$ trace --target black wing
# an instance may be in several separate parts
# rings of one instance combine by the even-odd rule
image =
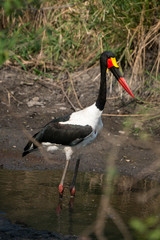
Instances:
[[[40,143],[43,142],[47,142],[65,145],[72,146],[73,146],[79,143],[80,142],[92,132],[92,127],[88,125],[84,126],[76,125],[65,124],[61,124],[57,121],[54,120],[49,123],[40,131],[33,136],[34,139]],[[32,151],[38,147],[30,141],[29,141],[25,148],[24,149],[22,156],[24,156]]]

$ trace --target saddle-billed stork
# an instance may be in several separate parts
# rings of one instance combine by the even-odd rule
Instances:
[[[71,157],[75,146],[79,147],[84,146],[90,143],[95,139],[102,128],[103,124],[101,118],[102,113],[106,102],[106,70],[109,69],[118,81],[127,92],[134,98],[134,96],[121,74],[118,67],[115,56],[112,52],[106,51],[101,54],[100,59],[100,69],[101,75],[99,93],[96,102],[92,105],[80,111],[74,112],[69,115],[63,117],[57,118],[53,120],[46,125],[37,133],[33,137],[36,141],[46,147],[47,151],[52,153],[62,147],[66,157],[66,162],[61,180],[59,186],[59,192],[60,196],[63,196],[64,187],[63,186],[64,180]],[[37,145],[30,140],[25,147],[22,156],[24,156],[37,148]],[[76,173],[75,173],[73,179],[70,190],[72,196],[74,196],[75,192],[75,187]],[[78,159],[75,170],[74,172],[78,172],[79,161]]]

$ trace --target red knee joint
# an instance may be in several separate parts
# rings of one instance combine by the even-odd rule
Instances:
[[[71,189],[70,187],[70,192],[71,196],[75,196],[75,192],[76,192],[75,186],[74,185]]]
[[[63,195],[64,188],[62,184],[59,184],[59,194],[62,195]]]

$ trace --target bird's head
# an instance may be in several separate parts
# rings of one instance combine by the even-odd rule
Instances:
[[[110,51],[106,51],[102,53],[100,59],[101,65],[105,66],[106,69],[111,71],[112,73],[118,81],[127,92],[130,95],[134,98],[135,98],[132,92],[129,88],[125,80],[122,76],[122,75],[119,70],[119,67],[116,61],[115,55],[111,52]]]

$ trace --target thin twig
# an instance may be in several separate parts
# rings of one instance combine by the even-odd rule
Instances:
[[[44,158],[46,162],[51,163],[53,163],[53,161],[50,161],[47,155],[47,153],[41,144],[34,138],[32,136],[27,130],[23,128],[23,131],[27,138],[35,145],[36,145]]]
[[[125,115],[121,114],[109,114],[103,113],[102,116],[105,117],[137,117],[150,116],[154,116],[151,114],[123,114]]]
[[[20,104],[22,104],[22,102],[21,102],[15,98],[11,92],[7,89],[6,89],[8,96],[8,105],[10,106],[11,101],[11,97],[17,102]]]
[[[67,95],[64,89],[63,84],[61,84],[61,88],[62,92],[71,106],[74,110],[75,112],[76,110],[76,108],[71,101]]]
[[[73,92],[75,96],[77,102],[80,108],[83,109],[83,107],[80,102],[77,95],[74,85],[74,84],[69,72],[67,71],[69,78],[70,81],[72,86]]]

